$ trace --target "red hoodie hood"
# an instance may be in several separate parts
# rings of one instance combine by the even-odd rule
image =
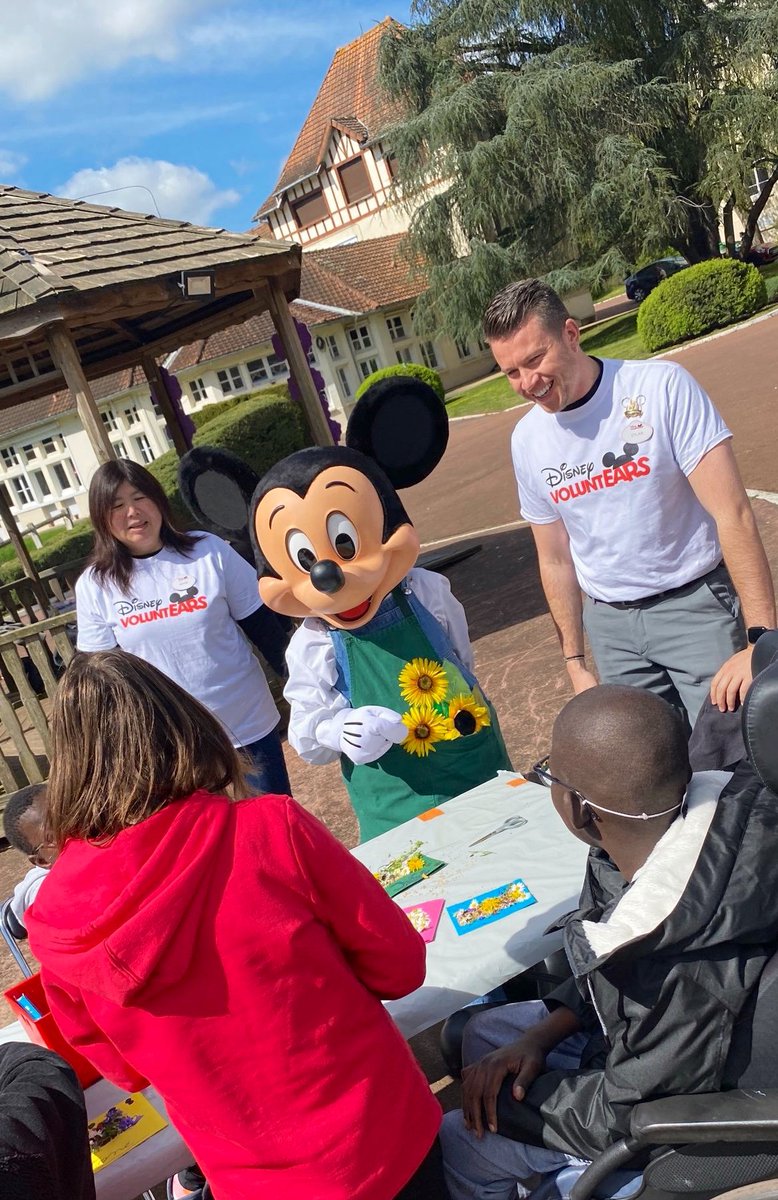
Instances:
[[[211,920],[233,855],[234,807],[230,800],[201,790],[187,799],[175,802],[138,825],[125,830],[105,847],[79,841],[68,842],[51,871],[58,876],[57,900],[47,905],[47,890],[43,888],[26,915],[31,947],[46,969],[120,1005],[160,991],[185,976],[196,950],[202,922]],[[63,906],[62,893],[72,899]]]

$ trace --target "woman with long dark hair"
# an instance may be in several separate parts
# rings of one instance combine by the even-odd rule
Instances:
[[[173,523],[168,500],[159,482],[143,467],[126,459],[104,463],[92,477],[88,505],[96,539],[88,566],[76,584],[78,649],[89,652],[120,647],[155,665],[202,703],[220,720],[235,747],[243,750],[250,761],[249,780],[254,792],[288,794],[290,787],[277,730],[279,715],[263,673],[248,641],[257,645],[275,670],[284,673],[284,634],[276,616],[261,604],[254,569],[223,540],[207,532],[182,533]]]

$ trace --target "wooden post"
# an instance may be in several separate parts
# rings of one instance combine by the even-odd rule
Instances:
[[[158,363],[152,354],[142,354],[141,361],[143,370],[152,392],[153,396],[160,408],[164,417],[168,431],[180,459],[188,452],[189,448],[172,402],[159,371]]]
[[[53,361],[61,372],[75,399],[80,420],[89,439],[99,464],[114,460],[116,456],[100,414],[89,384],[84,374],[77,351],[67,327],[61,322],[48,327],[46,332]]]
[[[291,371],[298,385],[306,418],[315,443],[322,446],[333,445],[333,438],[322,406],[320,397],[312,377],[307,357],[303,349],[283,290],[275,279],[271,278],[268,282],[267,304]],[[264,309],[266,301],[264,293],[258,293],[257,297]]]
[[[49,616],[49,600],[37,570],[33,563],[10,508],[10,503],[5,485],[0,484],[0,517],[18,558],[23,572],[31,581],[35,596],[42,609],[44,617]]]

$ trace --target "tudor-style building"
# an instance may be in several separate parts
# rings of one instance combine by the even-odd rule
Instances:
[[[381,39],[396,23],[389,17],[358,38],[338,49],[273,190],[254,216],[264,234],[318,248],[394,234],[408,228],[409,212],[402,204],[395,187],[393,157],[379,136],[383,129],[402,114],[383,95],[378,83],[378,56]]]

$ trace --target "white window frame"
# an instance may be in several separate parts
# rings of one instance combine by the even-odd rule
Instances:
[[[353,397],[353,391],[346,367],[342,366],[337,368],[338,384],[339,388],[348,400]]]
[[[208,395],[206,386],[202,378],[200,377],[189,381],[188,385],[193,403],[197,405],[201,403],[205,403],[208,399]]]
[[[252,386],[259,386],[268,381],[269,377],[269,369],[265,358],[260,356],[247,362],[246,367],[249,377]]]
[[[41,496],[41,503],[45,504],[54,499],[54,492],[50,481],[45,471],[41,468],[37,468],[30,472],[29,478],[34,490]]]
[[[423,364],[430,369],[438,369],[439,363],[433,342],[429,340],[423,341],[419,343]]]
[[[116,416],[111,409],[106,409],[101,412],[101,418],[109,434],[119,432],[119,426]]]
[[[409,335],[405,331],[402,314],[394,314],[386,318],[386,323],[391,342],[396,342],[405,340]]]
[[[354,351],[358,353],[364,351],[373,349],[373,343],[371,333],[368,325],[361,325],[350,328],[347,333]]]
[[[406,347],[396,348],[395,353],[396,359],[398,364],[404,364],[413,362],[412,355],[412,351],[410,346],[404,346]]]
[[[458,356],[460,360],[464,360],[472,356],[472,350],[469,341],[456,339],[455,344]]]
[[[220,369],[216,372],[218,381],[223,395],[230,395],[247,389],[245,379],[239,365],[236,364],[231,366]]]
[[[141,424],[140,412],[137,404],[133,403],[124,409],[123,415],[128,428],[132,428],[137,425]]]
[[[30,507],[36,503],[35,494],[31,482],[25,473],[23,472],[15,476],[11,477],[10,481],[13,486],[16,493],[16,507],[21,508]]]
[[[154,461],[155,455],[148,437],[145,433],[133,436],[133,441],[144,466]]]
[[[21,461],[16,447],[12,446],[0,448],[0,458],[6,469],[21,466]]]
[[[332,334],[328,334],[326,337],[327,348],[330,356],[333,360],[339,359],[342,357],[336,336]]]
[[[267,361],[270,371],[272,378],[286,378],[289,374],[289,367],[286,359],[280,355],[272,353],[267,356]]]
[[[367,378],[376,371],[380,369],[380,363],[376,357],[370,357],[358,361],[357,366],[363,380]]]

